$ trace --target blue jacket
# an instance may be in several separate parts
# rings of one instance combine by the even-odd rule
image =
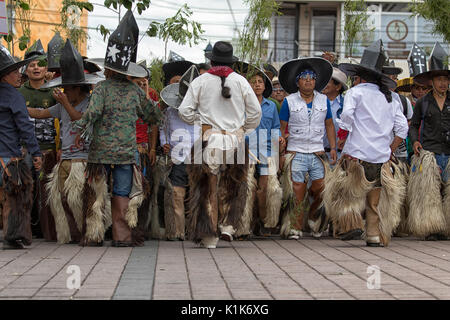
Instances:
[[[41,155],[40,149],[35,136],[34,126],[29,117],[24,98],[16,88],[6,83],[0,83],[0,157],[9,158],[22,156],[21,147],[21,142],[24,142],[28,150],[33,157]]]

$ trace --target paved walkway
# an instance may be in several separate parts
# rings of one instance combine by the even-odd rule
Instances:
[[[363,241],[352,241],[346,242],[326,237],[319,240],[307,237],[297,241],[272,238],[249,241],[219,242],[218,248],[214,250],[200,248],[191,242],[147,241],[145,247],[133,248],[112,248],[108,242],[101,248],[85,248],[75,245],[61,245],[36,240],[29,249],[16,251],[0,251],[0,299],[165,299],[169,300],[186,299],[202,300],[219,299],[294,299],[298,300],[325,299],[450,299],[450,241],[425,242],[410,238],[394,238],[389,248],[368,248]]]

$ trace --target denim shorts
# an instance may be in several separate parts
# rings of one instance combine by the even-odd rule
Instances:
[[[104,165],[108,176],[112,170],[113,184],[113,189],[112,194],[118,196],[125,197],[129,197],[132,188],[133,178],[133,164],[124,164],[120,165],[116,163],[113,168],[109,165]]]
[[[448,172],[446,172],[446,168],[450,155],[440,154],[435,154],[435,158],[438,166],[440,167],[441,171],[441,177],[443,182],[446,183],[448,179]]]
[[[324,167],[321,161],[315,154],[311,153],[303,153],[297,152],[292,162],[291,168],[292,176],[292,181],[299,183],[304,183],[306,173],[308,173],[311,181],[312,181],[324,178]]]

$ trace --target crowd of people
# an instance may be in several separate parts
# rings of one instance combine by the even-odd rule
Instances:
[[[183,60],[170,60],[163,65],[164,87],[159,93],[148,85],[152,75],[145,62],[136,62],[139,30],[132,12],[128,11],[108,40],[105,59],[83,58],[70,41],[55,35],[45,52],[39,40],[28,49],[22,61],[16,61],[5,47],[0,45],[0,202],[3,231],[3,249],[21,249],[31,244],[33,237],[61,243],[75,243],[85,246],[103,246],[106,239],[115,247],[141,246],[149,238],[173,241],[191,240],[206,248],[215,249],[219,240],[229,241],[278,235],[286,239],[299,239],[308,233],[317,239],[326,234],[342,240],[364,239],[368,246],[387,246],[392,236],[416,236],[426,240],[444,240],[450,235],[450,189],[448,180],[450,147],[450,120],[449,71],[446,51],[436,42],[426,67],[425,53],[415,43],[409,56],[410,78],[397,80],[403,70],[389,62],[380,39],[366,48],[359,64],[337,63],[335,56],[327,52],[321,57],[304,57],[288,61],[278,70],[270,64],[254,65],[238,60],[230,43],[219,41],[207,55],[209,63],[196,64]]]

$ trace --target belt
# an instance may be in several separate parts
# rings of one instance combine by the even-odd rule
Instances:
[[[207,124],[202,124],[202,134],[203,134],[209,130],[213,129],[212,128],[212,126]],[[223,134],[225,134],[228,132],[225,130],[216,130],[219,131]]]
[[[330,152],[331,150],[331,148],[326,147],[324,148],[325,152]],[[337,149],[337,152],[342,152],[342,149]]]

